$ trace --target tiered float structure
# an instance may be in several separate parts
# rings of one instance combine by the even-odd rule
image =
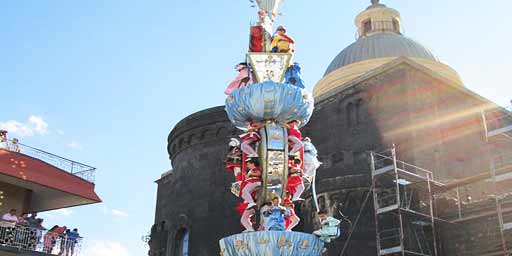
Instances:
[[[288,130],[301,127],[307,124],[312,114],[314,103],[313,97],[302,88],[300,77],[294,77],[290,83],[291,72],[297,64],[292,64],[293,50],[288,48],[285,52],[270,48],[270,35],[273,31],[273,27],[280,1],[261,1],[256,1],[259,8],[260,22],[251,28],[251,48],[247,55],[249,71],[248,75],[255,83],[245,85],[231,92],[226,101],[226,112],[233,125],[243,131],[258,131],[260,139],[255,145],[261,169],[261,187],[257,190],[256,196],[258,208],[271,202],[273,198],[278,197],[283,199],[291,196],[294,192],[287,191],[287,181],[289,174],[290,161],[297,158],[304,162],[304,153],[303,148],[294,154],[288,151],[291,149]],[[220,240],[221,255],[320,255],[323,248],[323,242],[311,234],[282,230],[284,231],[261,231],[238,234]],[[233,183],[232,190],[238,197],[241,181]],[[242,158],[244,164],[249,155],[245,151]],[[247,174],[245,163],[242,167],[242,173]],[[259,45],[261,41],[261,47],[254,47],[255,43]],[[259,36],[252,33],[259,30]],[[263,40],[254,39],[255,37]]]

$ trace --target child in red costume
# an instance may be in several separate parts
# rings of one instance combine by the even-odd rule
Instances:
[[[257,193],[261,185],[261,171],[258,165],[257,161],[249,157],[246,161],[248,171],[247,172],[245,180],[241,183],[240,196],[244,201],[248,203],[248,209],[252,208],[256,206],[254,199],[253,194]]]
[[[240,148],[240,142],[238,139],[232,138],[231,139],[229,143],[229,152],[226,157],[225,164],[226,162],[226,168],[228,171],[233,173],[237,182],[239,181],[243,181],[244,179],[242,171],[241,172],[242,166],[242,152]]]
[[[261,138],[258,132],[259,129],[263,126],[254,122],[250,122],[250,127],[247,133],[245,133],[239,136],[240,137],[242,141],[241,148],[244,153],[248,155],[246,156],[250,158],[253,157],[258,157],[258,155],[253,144],[254,144],[259,141],[260,141]]]
[[[300,198],[301,195],[305,188],[302,177],[303,173],[301,166],[302,163],[300,159],[294,159],[291,167],[289,171],[288,180],[286,186],[286,191],[292,195],[292,200],[293,202],[302,200],[304,199]]]
[[[247,208],[248,204],[249,203],[243,202],[245,203],[240,203],[236,209],[241,215],[240,224],[246,229],[242,232],[250,232],[255,231],[253,227],[252,217],[254,216],[255,212],[254,208],[249,209]]]
[[[294,155],[298,152],[303,148],[302,135],[299,129],[299,126],[300,122],[295,120],[288,123],[288,141],[289,141],[292,148],[290,149],[289,154],[290,155]]]
[[[293,228],[300,222],[300,218],[296,215],[294,209],[294,205],[290,199],[289,198],[285,198],[283,203],[284,207],[288,210],[290,214],[289,216],[285,216],[285,222],[286,230],[288,231],[292,231]]]

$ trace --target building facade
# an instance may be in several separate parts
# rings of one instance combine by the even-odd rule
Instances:
[[[497,125],[506,127],[510,120],[509,113],[492,102],[465,88],[457,73],[447,65],[442,63],[425,47],[403,35],[400,28],[402,22],[399,12],[375,1],[374,3],[356,17],[359,38],[335,57],[314,89],[315,111],[303,133],[311,138],[318,150],[322,164],[317,174],[317,190],[320,206],[336,217],[341,210],[353,223],[354,227],[344,226],[345,235],[328,246],[328,255],[339,255],[343,249],[346,255],[378,255],[380,246],[376,234],[374,201],[366,199],[372,191],[372,175],[370,151],[379,152],[393,147],[400,160],[431,171],[435,180],[441,183],[446,190],[457,188],[458,202],[450,201],[442,213],[435,208],[437,219],[446,216],[447,221],[459,228],[464,210],[471,209],[476,215],[486,207],[472,209],[461,201],[486,202],[496,193],[491,189],[495,184],[486,175],[496,155],[512,154],[512,141],[505,136],[489,139],[488,115],[506,116]],[[242,231],[234,207],[238,201],[229,191],[232,175],[225,171],[223,160],[227,150],[226,142],[238,132],[229,122],[222,107],[215,107],[191,115],[178,123],[169,136],[168,152],[174,169],[157,181],[158,187],[156,214],[150,242],[150,255],[183,255],[185,245],[189,256],[218,255],[218,239]],[[474,248],[461,250],[467,244],[489,234],[475,228],[463,231],[439,224],[433,235],[436,247],[417,255],[442,255],[487,255]],[[305,195],[306,201],[296,209],[302,221],[296,230],[310,232],[318,226],[310,192]],[[456,242],[447,241],[454,230],[473,235]],[[502,246],[497,249],[485,249],[489,255],[506,255]],[[506,244],[508,237],[493,235],[486,239]],[[478,223],[495,223],[496,218],[492,217]],[[504,135],[511,130],[504,129]]]

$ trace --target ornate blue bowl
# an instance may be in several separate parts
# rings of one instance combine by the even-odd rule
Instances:
[[[260,232],[254,232],[238,234],[224,238],[219,241],[221,251],[219,255],[226,256],[271,256],[275,255],[286,256],[320,256],[324,246],[324,243],[316,237],[310,234],[298,232],[282,231],[264,231]]]
[[[269,120],[284,124],[297,119],[301,122],[300,126],[304,126],[309,120],[312,114],[314,106],[314,98],[304,90],[293,85],[267,81],[262,83],[252,84],[248,86],[240,88],[232,92],[228,97],[226,101],[226,111],[229,118],[234,125],[240,128],[247,128],[247,121],[261,122]]]

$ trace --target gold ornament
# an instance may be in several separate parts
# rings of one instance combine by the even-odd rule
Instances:
[[[248,248],[248,244],[243,242],[242,240],[236,240],[235,243],[235,247],[237,251],[244,250],[244,249],[247,250]]]
[[[292,243],[286,240],[287,239],[283,236],[281,236],[278,243],[278,248],[281,249],[284,247],[291,247],[292,245]]]
[[[303,240],[303,241],[300,247],[302,249],[307,249],[309,245],[309,241],[307,240]]]

